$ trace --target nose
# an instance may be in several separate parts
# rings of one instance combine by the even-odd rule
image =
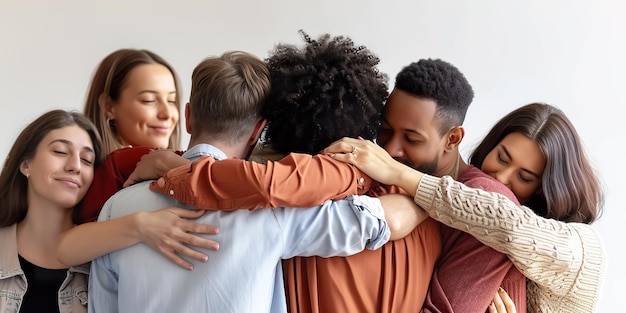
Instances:
[[[159,101],[157,116],[158,118],[164,120],[170,119],[173,113],[173,110],[176,110],[176,107],[170,104],[167,100],[168,99],[162,99]]]
[[[513,169],[507,167],[499,170],[495,173],[494,178],[495,178],[500,182],[506,186],[510,186],[511,177],[514,173]]]
[[[80,173],[82,164],[80,156],[78,153],[73,153],[67,158],[66,167],[65,166],[66,171],[78,174]]]
[[[391,156],[396,158],[405,156],[404,155],[404,151],[399,139],[397,136],[392,136],[389,140],[383,143],[384,148],[390,155]]]

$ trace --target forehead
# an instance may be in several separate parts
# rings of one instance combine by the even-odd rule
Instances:
[[[507,135],[501,140],[500,144],[505,147],[507,151],[515,161],[515,162],[541,176],[546,166],[546,160],[542,152],[536,142],[518,132],[514,132]]]
[[[159,64],[143,64],[133,68],[129,73],[125,83],[125,88],[141,90],[145,89],[156,90],[164,90],[168,92],[176,91],[175,89],[175,85],[173,76],[169,69],[163,65]]]
[[[62,142],[66,141],[72,143],[72,145],[80,149],[84,149],[87,148],[93,150],[93,144],[89,135],[85,130],[76,125],[72,125],[52,130],[43,138],[39,145],[40,146],[47,146],[54,142]]]
[[[384,114],[385,122],[395,129],[404,129],[427,133],[438,130],[438,123],[435,115],[437,106],[435,101],[431,99],[418,97],[404,91],[395,88],[390,95],[385,107]]]

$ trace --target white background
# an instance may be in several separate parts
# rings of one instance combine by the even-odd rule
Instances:
[[[579,130],[592,160],[600,173],[607,192],[604,216],[594,225],[602,234],[609,254],[609,267],[600,302],[599,313],[622,309],[626,258],[622,229],[626,214],[618,199],[620,192],[624,192],[624,176],[622,131],[626,82],[626,9],[622,1],[540,1],[469,0],[465,1],[368,1],[362,0],[268,1],[194,1],[186,0],[168,1],[0,0],[0,100],[4,113],[0,114],[0,155],[4,158],[17,134],[30,121],[49,109],[58,108],[82,110],[88,82],[96,66],[105,55],[119,48],[146,48],[160,54],[174,66],[181,78],[183,99],[187,102],[192,68],[206,56],[220,54],[227,50],[247,50],[264,59],[277,42],[301,44],[297,29],[303,29],[314,37],[326,32],[352,37],[356,43],[366,45],[381,58],[380,69],[390,75],[390,87],[396,73],[405,65],[422,58],[441,58],[457,65],[473,85],[476,95],[465,122],[467,134],[461,151],[466,155],[498,118],[515,108],[533,101],[547,102],[563,109]]]

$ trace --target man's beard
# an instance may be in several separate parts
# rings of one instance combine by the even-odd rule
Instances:
[[[412,162],[408,159],[393,158],[397,161],[416,170],[421,172],[425,174],[432,175],[436,172],[438,165],[438,157],[437,157],[430,162],[417,166]]]

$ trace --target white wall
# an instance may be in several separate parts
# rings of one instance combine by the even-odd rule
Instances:
[[[329,0],[307,1],[199,1],[183,0],[164,2],[154,1],[0,0],[0,100],[5,113],[0,115],[0,155],[5,156],[21,128],[38,115],[52,108],[81,109],[90,77],[98,62],[111,51],[124,47],[151,49],[166,58],[176,68],[183,83],[183,99],[188,99],[189,79],[193,67],[204,57],[236,49],[246,50],[264,58],[276,42],[301,43],[297,31],[302,28],[314,37],[325,32],[352,37],[357,43],[366,45],[381,57],[381,69],[393,78],[401,67],[420,58],[442,58],[458,66],[466,74],[477,94],[466,121],[467,135],[463,151],[468,152],[500,116],[519,106],[534,101],[542,101],[557,105],[569,115],[584,139],[591,157],[601,174],[607,190],[606,214],[594,226],[601,231],[606,243],[610,263],[598,312],[608,312],[621,307],[626,270],[622,265],[626,258],[619,231],[626,215],[618,203],[618,194],[626,187],[620,179],[626,174],[620,153],[623,148],[620,125],[622,121],[626,66],[625,22],[626,10],[621,1],[504,1],[494,0],[472,1],[401,1]]]

